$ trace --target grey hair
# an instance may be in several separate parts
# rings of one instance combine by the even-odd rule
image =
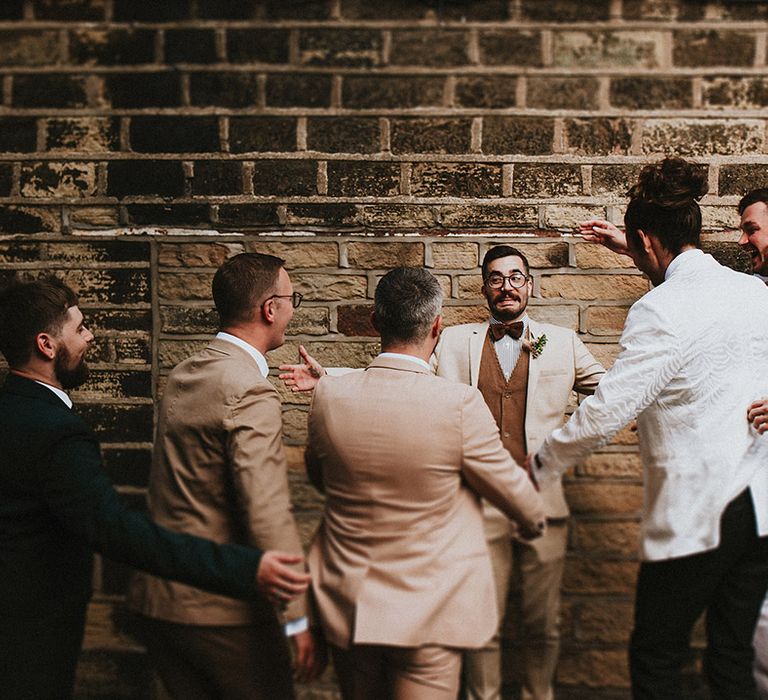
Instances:
[[[398,267],[385,274],[378,283],[375,293],[375,308],[376,322],[382,338],[382,344],[390,344],[394,342],[420,342],[425,338],[436,317],[440,314],[442,307],[442,291],[436,278],[426,269],[419,267]]]

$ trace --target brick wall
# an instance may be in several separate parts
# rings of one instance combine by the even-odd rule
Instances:
[[[96,336],[93,377],[76,398],[104,441],[107,468],[126,496],[140,505],[148,469],[155,401],[172,366],[207,341],[216,324],[208,293],[213,272],[228,255],[248,249],[286,256],[297,289],[306,294],[285,347],[271,355],[272,366],[295,358],[298,341],[327,364],[363,365],[378,349],[367,320],[376,279],[394,264],[422,264],[434,270],[446,292],[447,323],[484,319],[477,264],[488,246],[506,240],[526,250],[536,271],[532,316],[575,328],[599,360],[610,365],[628,306],[649,286],[624,260],[580,242],[569,234],[580,218],[597,215],[621,222],[626,188],[643,164],[671,152],[695,159],[708,172],[710,191],[703,203],[707,246],[741,270],[748,264],[734,247],[735,205],[743,191],[768,181],[766,31],[768,6],[763,2],[683,0],[280,0],[4,0],[0,5],[0,270],[57,271],[77,287]],[[567,491],[574,515],[564,594],[563,653],[558,675],[561,698],[626,698],[625,646],[630,622],[641,484],[635,437],[628,430],[568,478]],[[150,684],[139,646],[129,638],[120,604],[127,570],[104,560],[99,567],[79,685],[82,697],[141,697]],[[300,466],[307,400],[283,392],[286,441],[298,515],[308,536],[322,503],[305,483]],[[514,689],[515,613],[508,627],[509,687]],[[310,697],[333,697],[330,680]]]

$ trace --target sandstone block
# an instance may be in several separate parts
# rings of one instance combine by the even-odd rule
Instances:
[[[328,195],[333,196],[352,196],[356,197],[369,196],[385,197],[399,194],[400,172],[400,164],[382,162],[338,161],[330,161],[327,168],[328,182]]]
[[[432,243],[432,249],[433,266],[438,269],[450,268],[457,269],[472,269],[477,267],[479,263],[478,256],[478,244],[471,242],[458,242],[456,243]]]
[[[133,150],[140,152],[210,152],[219,150],[219,130],[217,117],[165,116],[137,116],[132,118],[130,125],[130,139]]]
[[[259,105],[260,99],[260,84],[259,77],[256,73],[232,72],[218,72],[196,72],[191,74],[189,83],[190,97],[190,104],[197,106],[217,106],[233,108],[253,108]]]
[[[108,165],[108,177],[107,194],[118,198],[137,195],[154,195],[166,197],[177,197],[183,195],[185,178],[181,162],[159,160],[147,161],[126,161],[111,161]]]
[[[593,335],[604,335],[609,336],[620,335],[623,329],[628,310],[628,306],[591,306],[587,311],[586,323],[587,331]]]
[[[472,75],[457,78],[455,88],[455,104],[460,107],[492,109],[510,108],[516,106],[516,94],[517,78],[513,76],[481,76]]]
[[[161,339],[158,344],[158,360],[161,368],[170,370],[180,362],[195,354],[205,348],[209,344],[209,339],[189,340],[179,340]]]
[[[755,45],[756,36],[751,33],[726,30],[713,30],[678,30],[673,33],[673,61],[676,66],[753,66],[756,52]]]
[[[166,29],[164,39],[165,60],[169,63],[196,63],[201,64],[212,63],[216,61],[215,32],[210,29]]]
[[[366,341],[351,341],[345,342],[323,341],[309,341],[304,344],[309,353],[325,367],[336,367],[365,368],[379,352],[380,347],[378,342]],[[297,348],[284,346],[272,352],[269,357],[270,366],[275,367],[281,364],[297,362]]]
[[[465,205],[445,205],[440,208],[440,223],[449,228],[462,228],[483,227],[525,229],[536,227],[538,220],[538,212],[537,207],[500,204],[490,205]]]
[[[521,10],[523,18],[533,21],[550,22],[577,22],[602,21],[610,19],[610,0],[598,0],[585,4],[575,4],[567,0],[552,0],[543,3],[538,0],[522,0]]]
[[[581,551],[592,556],[619,557],[630,558],[636,556],[639,548],[640,536],[640,529],[639,524],[636,520],[626,521],[621,520],[597,521],[578,519],[572,525],[572,533],[575,550]]]
[[[534,67],[542,66],[542,53],[541,32],[533,30],[514,30],[510,31],[498,30],[479,31],[478,39],[481,63],[485,65],[514,65]]]
[[[104,76],[104,90],[103,99],[113,107],[119,108],[172,107],[181,105],[181,85],[179,73],[171,70],[160,72],[122,73],[111,73]]]
[[[702,103],[705,108],[712,108],[760,109],[768,105],[768,80],[758,77],[709,76],[703,78],[702,93]]]
[[[290,408],[282,412],[283,424],[283,434],[285,439],[294,442],[306,442],[307,436],[307,411],[294,408]]]
[[[613,106],[628,109],[687,109],[693,107],[693,87],[691,78],[678,78],[634,77],[619,77],[611,79],[610,88],[610,102]]]
[[[93,430],[101,443],[120,442],[152,442],[153,408],[151,403],[134,404],[124,403],[120,404],[88,403],[80,403],[78,407],[78,413]]]
[[[517,117],[511,116],[485,116],[483,122],[482,151],[488,154],[528,154],[535,155],[552,153],[554,134],[554,119],[548,118]]]
[[[616,650],[607,649],[593,650],[587,650],[575,649],[562,654],[558,665],[557,676],[558,682],[566,685],[583,686],[590,688],[595,688],[603,686],[625,688],[629,688],[629,679],[626,658],[626,649]]]
[[[234,228],[239,229],[243,228],[278,225],[279,221],[276,206],[271,204],[250,204],[234,205],[223,204],[218,207],[218,223],[223,228]]]
[[[624,199],[628,190],[637,180],[643,166],[634,164],[622,165],[601,165],[595,164],[592,169],[592,195],[610,195],[615,199]]]
[[[376,204],[374,205],[363,205],[359,207],[361,220],[364,225],[375,229],[382,228],[405,229],[432,228],[437,225],[438,219],[438,210],[434,207],[426,205],[388,204]]]
[[[393,153],[469,153],[471,144],[471,119],[427,118],[392,118],[391,123],[391,148]]]
[[[638,453],[614,452],[603,452],[590,455],[583,464],[578,467],[577,472],[580,475],[603,478],[633,478],[638,479],[642,478],[643,470],[641,459]]]
[[[657,68],[660,63],[659,54],[662,36],[660,32],[646,31],[563,31],[553,33],[553,65],[561,67],[610,67]]]
[[[582,205],[556,205],[544,205],[543,210],[542,223],[545,228],[556,229],[567,229],[575,231],[581,221],[595,218],[602,219],[606,219],[606,212],[603,207]]]
[[[242,243],[161,243],[158,248],[158,264],[162,267],[220,267],[228,258],[245,251]]]
[[[210,306],[172,306],[164,305],[160,307],[161,327],[163,333],[178,334],[214,334],[218,326],[219,318],[215,309]]]
[[[458,299],[475,300],[482,299],[482,294],[481,289],[483,282],[482,275],[480,273],[471,275],[461,275],[457,276],[458,284]]]
[[[574,330],[578,330],[579,307],[569,305],[565,306],[537,305],[528,305],[528,313],[531,318],[543,323],[549,323]]]
[[[115,118],[91,117],[69,117],[65,118],[48,119],[45,123],[45,149],[53,151],[59,150],[78,151],[89,153],[119,150],[119,120]]]
[[[292,278],[295,289],[303,294],[308,301],[330,301],[365,298],[367,293],[367,277],[359,275],[342,275],[293,273]]]
[[[298,196],[303,195],[311,195],[317,193],[317,167],[315,161],[301,160],[263,160],[254,162],[253,171],[253,186],[255,194],[264,195]]]
[[[413,165],[411,177],[411,193],[416,196],[441,197],[500,197],[502,193],[502,170],[500,165],[485,163],[440,163],[420,162]]]
[[[355,117],[315,117],[307,119],[307,149],[313,151],[355,153],[373,153],[380,151],[380,137],[379,122],[377,118]]]
[[[427,20],[434,21],[437,16],[435,9],[427,3],[404,3],[399,0],[381,0],[375,3],[371,3],[366,0],[342,0],[342,16],[346,19],[379,19],[403,21],[404,20]],[[455,3],[439,6],[439,16],[440,20],[471,21],[503,21],[509,18],[507,4],[502,0],[475,0],[470,3]]]
[[[355,267],[366,269],[392,268],[399,266],[415,266],[424,264],[424,243],[409,243],[403,242],[381,243],[351,242],[348,245],[348,258],[350,267]]]
[[[12,117],[10,118],[0,118],[0,152],[30,152],[36,150],[36,119],[29,117]]]
[[[387,109],[394,108],[401,109],[442,105],[445,79],[441,77],[416,75],[378,76],[351,75],[343,77],[342,94],[342,102],[344,107],[355,109],[380,108]]]
[[[148,265],[150,260],[150,247],[146,242],[121,240],[121,239],[103,242],[74,242],[50,243],[45,247],[47,260],[51,266],[62,266],[87,267],[96,262],[117,264],[127,262],[132,263],[143,262]]]
[[[641,512],[643,504],[643,490],[641,485],[632,483],[615,483],[598,481],[592,482],[576,480],[565,484],[567,499],[573,513],[578,514],[604,514],[609,513],[630,515]]]
[[[717,119],[648,119],[645,124],[642,137],[642,153],[667,154],[671,151],[684,156],[696,156],[718,154],[737,155],[761,151],[764,125],[761,120],[749,119],[739,120]]]
[[[402,30],[393,30],[392,35],[392,41],[390,62],[394,65],[441,66],[461,66],[470,63],[468,52],[468,34],[464,30],[443,29],[438,30],[426,29]]]
[[[243,190],[243,184],[242,163],[238,161],[214,161],[207,160],[194,162],[194,177],[191,182],[191,190],[193,195],[217,195],[240,194]]]
[[[580,605],[575,623],[576,632],[575,638],[581,641],[603,643],[627,643],[633,625],[633,604],[628,601],[617,601],[605,600],[593,601],[587,600]]]
[[[724,164],[720,167],[719,190],[719,195],[735,195],[742,196],[762,183],[768,182],[768,164],[752,163],[744,163],[742,164]]]
[[[631,269],[635,269],[634,263],[629,256],[616,254],[601,245],[597,245],[592,243],[576,243],[574,247],[576,254],[576,263],[579,268],[584,269],[612,269],[616,268]]]
[[[488,320],[488,310],[484,303],[478,301],[475,305],[451,306],[443,306],[442,316],[444,326],[447,327],[467,323],[480,323]]]
[[[149,29],[123,28],[113,30],[89,28],[69,31],[69,51],[73,63],[91,65],[134,65],[154,62],[155,31]]]
[[[157,22],[178,21],[190,18],[190,9],[189,4],[180,0],[170,0],[164,3],[137,3],[132,0],[113,0],[113,11],[115,20],[123,22],[131,22],[142,21]]]
[[[87,105],[88,99],[86,88],[86,76],[49,73],[50,74],[22,74],[14,77],[12,89],[12,102],[15,107],[26,108],[82,108]]]
[[[570,119],[566,121],[566,152],[591,155],[628,154],[631,144],[633,124],[627,120],[618,118],[588,118],[584,119]]]
[[[568,109],[581,110],[598,109],[597,96],[599,84],[596,78],[583,76],[577,77],[551,77],[547,76],[537,77],[532,76],[528,79],[526,104],[529,108],[546,109]]]
[[[512,189],[513,196],[518,197],[574,196],[580,194],[582,189],[581,170],[579,165],[546,164],[532,163],[519,163],[514,166]]]
[[[272,64],[287,63],[289,58],[288,46],[289,34],[288,30],[273,28],[261,28],[257,29],[243,28],[228,28],[226,33],[227,59],[233,63],[268,63]]]
[[[57,31],[49,31],[33,30],[29,31],[19,30],[2,30],[0,34],[0,65],[11,66],[31,66],[54,65],[60,62],[60,52],[59,37]]]
[[[247,244],[247,251],[273,255],[282,258],[286,261],[286,269],[330,267],[338,266],[338,245],[334,243],[320,243],[304,241],[288,242],[269,242],[256,240]]]
[[[198,227],[209,228],[210,213],[207,203],[198,203],[194,204],[130,204],[125,207],[127,222],[132,225],[160,226]]]
[[[661,20],[680,19],[678,20],[698,20],[704,17],[706,6],[696,3],[680,2],[676,0],[623,0],[623,15],[624,19]]]
[[[620,347],[618,344],[610,343],[586,343],[587,348],[593,356],[604,368],[609,369],[613,364],[620,351]]]
[[[295,310],[294,315],[287,329],[287,333],[291,335],[296,335],[300,334],[309,335],[324,335],[328,333],[330,324],[328,308],[322,307],[313,307],[302,305],[299,309]]]
[[[358,225],[361,221],[360,209],[355,205],[345,204],[322,203],[324,204],[289,204],[286,208],[286,224],[291,225],[318,225],[348,227]]]
[[[249,117],[231,117],[229,121],[229,139],[230,149],[233,153],[274,151],[279,152],[296,150],[296,119],[284,117]]]
[[[299,43],[299,62],[304,65],[327,66],[349,66],[370,68],[382,64],[382,35],[380,31],[365,29],[324,29],[305,29],[300,32]]]
[[[563,593],[584,594],[597,594],[606,595],[610,594],[627,595],[634,594],[638,563],[631,561],[568,558],[565,570],[563,589]]]
[[[266,102],[269,107],[302,107],[317,108],[330,106],[331,82],[331,77],[327,75],[299,73],[268,74],[266,85]]]
[[[702,228],[707,231],[724,230],[737,231],[740,223],[740,216],[736,207],[732,206],[702,206]]]
[[[168,271],[159,277],[158,290],[160,298],[170,300],[192,300],[209,301],[211,297],[211,284],[214,272],[210,271],[188,272],[174,272]]]
[[[378,337],[378,333],[372,325],[370,317],[374,307],[370,305],[344,305],[338,307],[338,318],[337,327],[339,332],[347,336],[361,336]]]
[[[5,234],[24,233],[56,232],[61,229],[61,214],[58,209],[50,207],[32,207],[0,206],[0,230]]]

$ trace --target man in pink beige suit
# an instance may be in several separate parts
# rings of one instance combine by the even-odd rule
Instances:
[[[319,380],[310,412],[306,460],[309,479],[326,494],[325,515],[311,547],[309,560],[314,596],[345,700],[454,700],[458,691],[462,649],[482,646],[495,633],[497,622],[495,592],[483,528],[480,495],[518,522],[521,532],[532,539],[545,529],[542,501],[526,474],[503,447],[493,418],[478,389],[432,376],[428,362],[440,334],[442,294],[437,280],[423,268],[396,268],[383,277],[376,289],[374,323],[381,335],[382,353],[363,371]]]

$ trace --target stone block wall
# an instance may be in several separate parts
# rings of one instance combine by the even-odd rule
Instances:
[[[105,465],[125,496],[141,507],[148,469],[156,402],[169,369],[204,343],[217,326],[209,295],[212,272],[230,255],[246,249],[284,256],[297,289],[306,295],[284,348],[271,354],[271,366],[295,359],[301,342],[324,363],[363,366],[378,350],[368,319],[376,279],[395,264],[425,265],[436,273],[446,293],[445,317],[448,324],[484,319],[478,264],[487,247],[504,240],[528,253],[536,275],[531,315],[575,329],[599,359],[610,366],[628,307],[649,287],[628,261],[582,242],[571,234],[581,218],[599,216],[621,223],[626,190],[644,164],[672,152],[691,158],[707,171],[710,189],[703,201],[707,248],[740,270],[749,265],[735,246],[736,202],[744,191],[767,183],[768,70],[766,66],[768,4],[746,0],[376,0],[3,0],[0,7],[0,274],[58,272],[80,291],[84,310],[97,338],[92,356],[93,376],[75,398],[104,443]],[[627,430],[567,478],[567,492],[574,514],[564,592],[562,660],[558,672],[559,698],[627,698],[625,647],[631,620],[642,474],[633,432]],[[151,684],[139,645],[130,638],[120,605],[128,571],[106,560],[100,561],[78,686],[81,697],[146,697]],[[301,460],[308,400],[279,389],[284,397],[285,438],[298,517],[307,538],[317,520],[322,501],[304,482]],[[513,605],[506,634],[508,692],[514,698],[519,641]],[[330,676],[302,697],[335,697]]]

